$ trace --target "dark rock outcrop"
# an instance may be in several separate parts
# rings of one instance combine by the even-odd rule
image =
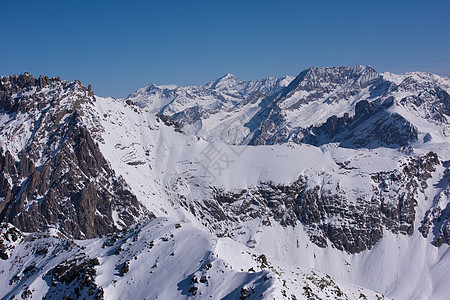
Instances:
[[[313,126],[306,128],[299,128],[295,131],[291,131],[284,129],[280,129],[280,124],[285,122],[283,117],[277,117],[282,113],[279,109],[277,114],[266,120],[256,132],[254,137],[249,144],[255,145],[266,144],[275,144],[285,142],[292,139],[295,142],[311,144],[317,146],[330,143],[338,143],[340,147],[353,148],[368,148],[385,147],[394,148],[403,147],[418,140],[418,131],[416,127],[400,115],[396,113],[390,113],[386,111],[386,102],[380,105],[366,100],[361,100],[355,106],[355,114],[351,117],[346,113],[342,117],[332,116],[328,118],[326,122],[318,126]]]
[[[9,150],[0,149],[0,222],[10,222],[25,232],[40,231],[55,226],[69,236],[76,238],[89,238],[101,236],[114,231],[120,226],[130,225],[140,219],[151,217],[130,191],[124,180],[116,176],[91,136],[90,132],[83,123],[81,116],[86,113],[91,100],[85,87],[78,82],[70,83],[44,77],[34,78],[28,74],[17,76],[3,77],[0,98],[3,112],[9,116],[11,124],[23,114],[27,116],[32,128],[21,127],[22,135],[29,136],[22,150],[14,154]],[[14,135],[18,128],[12,125],[0,128],[0,134],[7,137]],[[48,87],[47,91],[37,92],[36,87]],[[113,220],[113,214],[118,215],[118,220]],[[31,96],[24,96],[26,90]],[[15,148],[14,143],[7,147]]]
[[[0,259],[5,260],[9,259],[10,257],[10,253],[14,250],[15,246],[16,243],[20,242],[23,238],[23,233],[21,232],[15,227],[10,224],[5,223],[1,223],[3,224],[0,224]]]
[[[373,194],[351,200],[348,194],[338,186],[337,190],[330,190],[320,185],[310,186],[306,177],[300,176],[297,181],[290,185],[276,185],[270,182],[262,183],[248,190],[228,191],[216,188],[212,189],[212,200],[205,200],[200,203],[186,203],[181,201],[182,205],[200,215],[201,219],[215,220],[207,225],[214,230],[223,229],[226,236],[227,225],[221,227],[220,224],[235,224],[256,219],[261,219],[263,225],[270,225],[272,219],[284,226],[296,226],[299,222],[304,226],[312,242],[321,247],[326,247],[330,243],[338,249],[353,253],[357,253],[367,249],[371,249],[383,236],[383,227],[395,233],[412,235],[414,230],[415,209],[419,195],[427,188],[427,182],[440,163],[436,153],[431,152],[425,155],[416,158],[410,157],[403,162],[400,169],[389,172],[379,172],[371,175]],[[443,240],[448,241],[448,235],[443,234]],[[196,209],[196,205],[200,205],[205,208]],[[448,218],[448,211],[444,217]],[[395,194],[394,199],[390,194]]]
[[[434,238],[433,240],[433,244],[438,247],[444,244],[450,245],[450,204],[446,200],[450,195],[450,172],[449,170],[450,162],[448,161],[442,163],[446,168],[442,178],[436,186],[441,189],[441,192],[436,195],[433,200],[433,206],[427,211],[425,216],[422,221],[422,225],[419,229],[424,237],[426,237],[431,233]]]

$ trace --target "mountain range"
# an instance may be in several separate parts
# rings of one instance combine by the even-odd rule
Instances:
[[[450,291],[449,270],[450,196],[450,78],[422,72],[400,74],[378,73],[370,66],[308,68],[295,77],[270,78],[244,82],[229,74],[202,86],[148,85],[122,99],[98,97],[90,85],[42,76],[35,78],[29,73],[0,77],[0,247],[1,298],[96,299],[146,298],[151,299],[213,298],[218,299],[445,299]]]

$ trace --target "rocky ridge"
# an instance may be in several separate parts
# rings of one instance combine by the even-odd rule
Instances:
[[[142,206],[131,192],[122,178],[116,176],[94,141],[89,131],[83,123],[80,116],[87,113],[85,106],[95,100],[90,91],[77,81],[73,83],[62,81],[57,78],[40,77],[36,79],[28,74],[18,76],[2,77],[0,81],[0,99],[2,110],[1,135],[4,145],[0,151],[0,198],[0,221],[14,224],[22,230],[30,232],[39,231],[54,227],[75,238],[91,238],[115,231],[123,226],[131,225],[141,218],[151,216]]]
[[[200,201],[192,191],[187,193],[177,186],[197,185],[196,183],[187,181],[182,176],[172,181],[172,186],[167,186],[169,190],[178,191],[175,196],[186,210],[190,211],[217,235],[233,237],[246,231],[241,225],[259,219],[262,227],[270,227],[274,221],[285,227],[295,227],[299,225],[305,229],[311,241],[320,247],[326,248],[330,244],[337,249],[353,253],[358,253],[371,248],[383,237],[384,229],[396,234],[402,234],[410,236],[414,233],[418,201],[427,201],[429,180],[443,167],[436,153],[430,152],[417,158],[407,157],[399,161],[399,168],[391,171],[385,171],[355,176],[365,176],[365,182],[371,186],[369,193],[363,192],[355,193],[347,188],[339,186],[341,179],[335,178],[333,174],[321,174],[325,181],[315,182],[303,174],[292,184],[286,185],[269,182],[261,182],[247,189],[233,190],[219,187],[207,187]],[[439,225],[435,225],[434,237],[436,241],[448,241],[448,213],[437,208],[428,214],[428,223],[440,221]],[[342,171],[349,172],[353,170],[348,161],[338,165]],[[445,198],[447,194],[445,190],[436,196]],[[428,233],[426,225],[421,231]],[[443,214],[447,220],[437,217]]]

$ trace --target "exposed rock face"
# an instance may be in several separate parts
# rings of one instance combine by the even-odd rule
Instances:
[[[354,117],[350,118],[345,115],[341,118],[334,116],[329,118],[326,123],[319,127],[311,128],[310,133],[302,139],[305,141],[312,141],[316,139],[316,146],[328,142],[338,142],[340,146],[346,147],[371,148],[382,146],[395,148],[409,145],[409,143],[414,142],[418,140],[418,129],[399,114],[386,112],[387,105],[378,105],[364,100],[356,103]],[[319,136],[325,137],[321,141],[317,141]]]
[[[416,117],[423,118],[431,123],[448,125],[449,109],[449,101],[448,94],[449,82],[425,73],[415,73],[400,76],[391,74],[379,75],[371,67],[353,67],[349,68],[326,68],[322,69],[312,68],[303,72],[285,89],[268,101],[270,103],[253,118],[253,124],[259,124],[252,129],[250,144],[272,144],[290,141],[320,145],[336,141],[341,147],[358,148],[372,148],[381,146],[394,148],[408,145],[417,141],[419,131],[414,123],[414,118],[407,119],[397,111],[405,110]],[[326,116],[328,110],[333,111],[333,107],[353,107],[354,115],[349,117],[349,112],[343,114],[330,116],[324,121],[320,121],[310,126],[298,126],[295,120],[291,119],[295,112],[308,112],[311,108],[317,112],[311,116],[310,123],[314,123],[315,115]]]
[[[94,96],[94,93],[92,89],[91,84],[89,84],[88,87],[88,95],[90,96]]]
[[[316,101],[325,97],[325,101],[330,103],[335,101],[339,101],[343,99],[347,99],[354,95],[358,94],[360,90],[365,88],[375,83],[380,79],[380,75],[370,66],[356,66],[354,67],[332,67],[322,68],[312,67],[302,72],[292,81],[290,85],[277,96],[277,103],[282,104],[286,102],[290,96],[299,91],[311,92],[304,97],[299,98],[298,102],[288,105],[289,109],[294,109],[304,104]],[[341,85],[346,85],[346,89],[340,89]],[[329,93],[333,91],[337,93]]]
[[[433,229],[434,240],[433,244],[438,247],[442,246],[444,244],[450,245],[450,206],[448,202],[444,209],[439,208],[441,207],[436,207],[428,211],[423,221],[423,225],[421,228],[422,233],[424,237],[428,236],[431,225],[433,225],[434,231]],[[449,192],[446,190],[446,196],[449,197]]]
[[[91,259],[83,253],[75,258],[65,260],[59,264],[44,276],[44,280],[50,281],[52,284],[48,293],[54,295],[55,293],[59,296],[67,295],[65,297],[70,297],[71,288],[74,298],[79,298],[88,296],[91,299],[95,299],[97,300],[104,299],[103,294],[104,293],[102,288],[97,286],[95,282],[96,272],[95,266],[99,265],[99,262],[97,258]]]
[[[426,237],[430,234],[430,228],[434,228],[431,233],[434,237],[434,245],[438,247],[444,244],[450,245],[450,206],[449,202],[450,196],[450,173],[448,167],[450,166],[450,162],[448,161],[444,162],[446,168],[445,173],[438,185],[442,190],[433,200],[433,206],[427,212],[422,222],[421,231],[423,236]]]
[[[7,245],[8,256],[0,258],[11,267],[7,272],[4,268],[3,273],[9,273],[9,286],[13,287],[9,294],[4,294],[5,298],[16,298],[20,295],[24,300],[34,296],[41,291],[29,287],[30,282],[39,278],[47,283],[48,289],[46,293],[48,296],[60,299],[75,299],[79,298],[92,299],[103,299],[103,289],[95,284],[96,271],[95,267],[99,265],[99,259],[91,258],[83,251],[83,247],[78,246],[73,240],[64,237],[59,233],[57,237],[48,232],[25,234],[10,224],[2,223],[0,226],[1,230],[0,239],[0,254],[3,245]],[[19,292],[13,288],[19,288]],[[11,272],[14,268],[16,271]]]
[[[14,249],[17,243],[18,244],[23,238],[23,233],[21,232],[15,227],[10,224],[5,223],[1,223],[3,224],[0,224],[0,259],[5,260],[9,259],[11,253]]]
[[[354,204],[348,204],[345,195],[326,190],[322,190],[320,186],[308,187],[305,178],[301,177],[295,183],[289,186],[282,186],[265,183],[258,186],[255,190],[243,191],[239,194],[229,193],[218,191],[214,196],[226,211],[230,210],[243,221],[258,217],[264,218],[271,217],[285,226],[296,226],[297,222],[303,224],[310,237],[311,241],[321,247],[326,247],[329,241],[338,249],[356,253],[372,247],[382,236],[382,224],[379,203],[372,203],[364,199],[360,199]],[[337,218],[340,222],[331,222]]]
[[[347,113],[342,117],[333,116],[328,118],[326,122],[319,126],[312,126],[308,128],[298,128],[293,132],[286,130],[279,130],[279,119],[265,121],[255,137],[251,140],[250,144],[254,145],[282,143],[291,140],[298,142],[310,144],[317,146],[329,143],[338,143],[341,147],[356,148],[375,148],[381,146],[395,148],[406,146],[418,140],[418,131],[416,127],[400,115],[396,113],[390,113],[386,111],[393,102],[388,102],[378,105],[372,102],[366,100],[362,100],[355,105],[355,112],[353,117],[349,117]]]
[[[431,152],[426,155],[416,158],[409,158],[403,162],[400,169],[389,172],[371,174],[373,194],[352,199],[342,189],[330,190],[320,185],[312,186],[308,185],[308,178],[301,176],[291,185],[277,185],[267,182],[248,190],[228,191],[216,188],[212,190],[212,199],[196,203],[180,202],[202,219],[215,220],[210,226],[213,230],[222,230],[223,234],[227,234],[228,225],[221,226],[220,224],[236,224],[254,219],[261,219],[265,225],[270,225],[270,218],[285,226],[296,226],[299,222],[303,225],[310,237],[311,241],[321,247],[326,247],[330,243],[338,249],[353,253],[357,253],[367,249],[371,249],[383,236],[383,227],[395,233],[413,235],[417,200],[427,187],[427,181],[440,163],[436,153]],[[435,239],[448,241],[448,212],[444,211],[446,220],[441,220],[443,233]],[[197,204],[203,208],[198,209]]]
[[[418,140],[418,129],[399,114],[390,112],[389,108],[395,103],[394,98],[389,93],[393,93],[393,83],[386,81],[370,67],[355,67],[311,68],[304,71],[292,81],[290,85],[279,93],[263,100],[262,108],[247,125],[254,132],[250,134],[249,144],[256,145],[281,143],[291,141],[311,144],[316,146],[332,142],[338,142],[340,146],[352,148],[372,148],[381,146],[395,148],[407,145]],[[370,86],[369,100],[357,101],[354,107],[354,116],[350,117],[346,112],[341,118],[335,115],[329,116],[325,123],[304,127],[298,127],[286,117],[286,113],[293,112],[314,103],[324,106],[332,106],[355,98]],[[421,104],[425,101],[420,96]],[[429,93],[435,93],[431,89]]]
[[[176,132],[178,132],[182,133],[182,131],[180,129],[180,125],[179,123],[174,121],[170,116],[168,116],[157,114],[157,118],[158,122],[160,120],[167,126],[172,126],[174,127]]]
[[[435,80],[429,80],[430,74],[424,73],[419,73],[406,77],[398,86],[394,86],[390,89],[400,94],[404,93],[409,95],[402,97],[399,103],[401,106],[408,107],[420,113],[423,118],[430,119],[439,123],[447,123],[447,119],[450,114],[450,96],[445,85],[441,85],[439,81]],[[416,91],[413,94],[412,91]]]
[[[150,216],[130,191],[123,179],[117,178],[81,120],[80,115],[87,113],[85,107],[92,101],[86,88],[78,82],[70,83],[42,76],[37,79],[28,74],[6,77],[1,78],[0,97],[3,116],[9,119],[0,125],[0,133],[8,143],[0,151],[0,222],[9,222],[25,231],[41,231],[49,227],[56,227],[66,234],[75,238],[88,238],[100,236],[116,230],[121,226],[130,225],[141,218]],[[114,213],[118,216],[116,220],[112,219]]]

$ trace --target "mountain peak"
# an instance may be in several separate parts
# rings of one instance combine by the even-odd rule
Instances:
[[[219,80],[223,80],[236,79],[237,81],[237,77],[234,74],[228,73],[226,74],[220,78],[219,79]]]
[[[371,66],[358,65],[346,67],[348,66],[320,67],[311,67],[301,72],[292,83],[293,87],[299,85],[304,88],[310,89],[314,89],[322,87],[325,85],[334,84],[343,84],[346,82],[350,83],[351,82],[355,83],[362,87],[367,85],[380,77],[380,76]]]
[[[372,72],[376,72],[371,65],[356,65],[354,66],[338,66],[324,67],[320,67],[312,66],[304,71],[304,72],[309,73],[319,72],[334,73],[349,73],[349,72],[354,74],[357,75],[367,72],[371,73]]]
[[[238,78],[232,74],[230,73],[228,73],[223,76],[207,84],[206,87],[210,89],[221,89],[229,87],[234,85],[240,82]]]

